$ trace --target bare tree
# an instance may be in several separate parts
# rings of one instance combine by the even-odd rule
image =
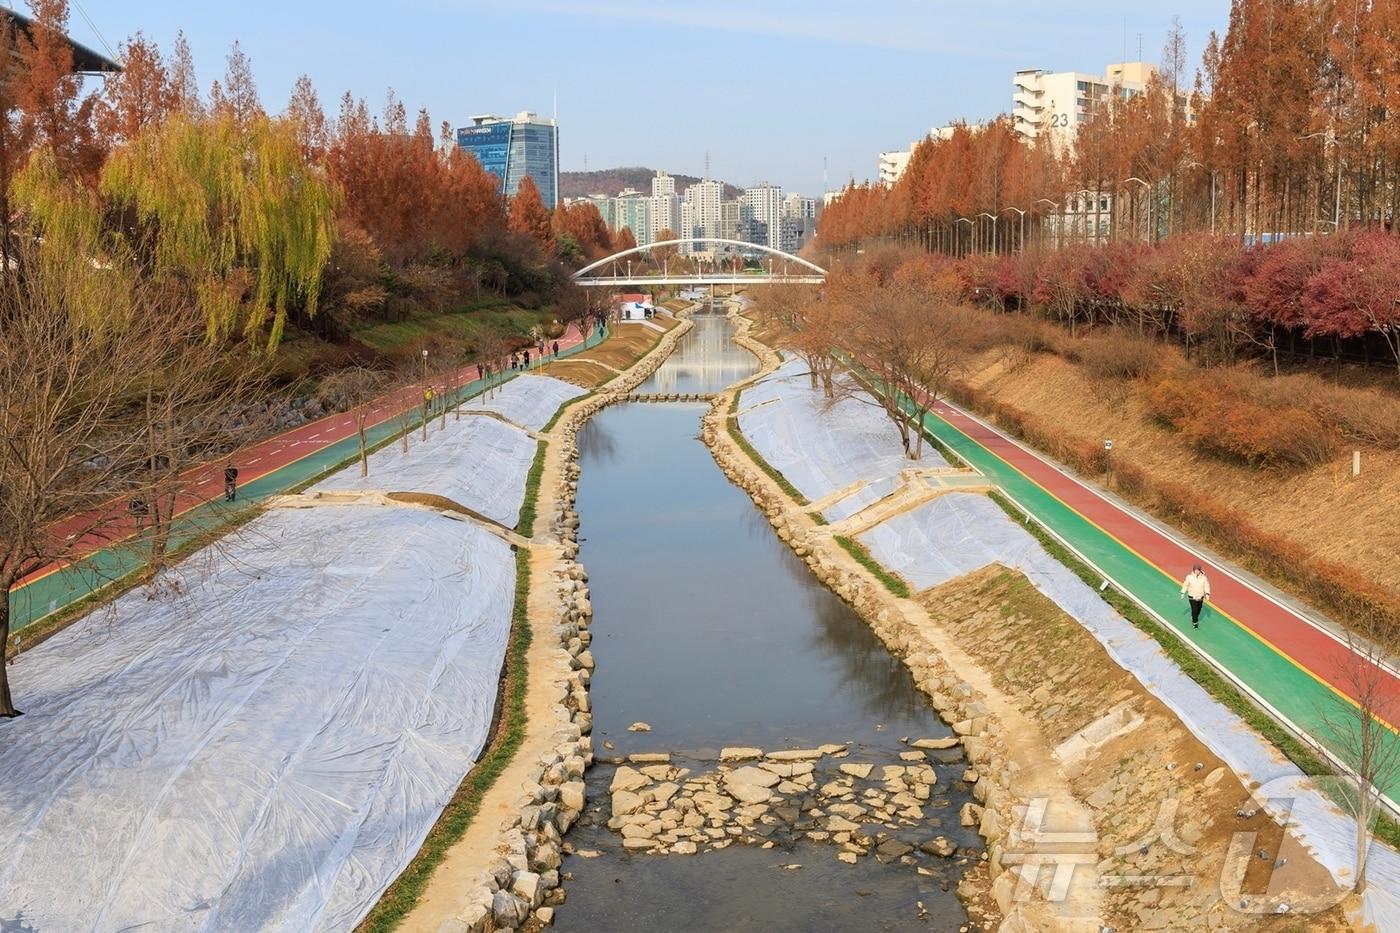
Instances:
[[[1386,669],[1396,652],[1397,638],[1392,628],[1372,613],[1344,629],[1345,651],[1338,664],[1341,686],[1354,702],[1338,695],[1330,708],[1321,711],[1324,723],[1337,742],[1351,773],[1343,773],[1339,783],[1344,805],[1355,820],[1355,892],[1361,894],[1365,889],[1372,830],[1382,807],[1385,790],[1400,780],[1400,741],[1392,730],[1400,717],[1400,697],[1393,689],[1393,679]]]
[[[374,404],[393,386],[393,374],[361,366],[338,370],[324,379],[319,388],[319,399],[331,410],[348,411],[356,424],[361,478],[368,475],[368,452],[367,431],[370,419],[382,409]]]
[[[152,369],[163,334],[129,326],[134,309],[161,298],[115,270],[100,270],[79,261],[62,270],[20,258],[24,272],[0,276],[0,465],[0,594],[0,649],[8,645],[11,622],[9,593],[25,576],[52,564],[66,563],[131,530],[123,496],[133,481],[131,465],[141,452],[139,406],[132,390],[140,374]],[[98,290],[108,298],[107,314],[99,319],[74,312]],[[0,718],[19,715],[12,701],[4,663],[0,663]]]
[[[935,300],[911,285],[897,282],[881,287],[868,287],[852,300],[847,342],[859,361],[877,381],[875,399],[899,432],[906,455],[915,460],[921,459],[926,416],[953,377],[966,363],[972,323],[967,310],[950,302]],[[848,386],[845,394],[869,401],[864,393],[853,393]]]
[[[485,395],[489,397],[495,383],[499,382],[499,375],[503,367],[503,362],[510,352],[511,344],[504,332],[496,328],[489,328],[481,332],[477,338],[475,349],[475,355],[479,366],[486,370],[483,376],[485,383]]]
[[[816,389],[820,385],[826,398],[832,398],[834,390],[832,378],[837,360],[834,354],[841,303],[833,297],[825,298],[812,286],[792,285],[773,285],[764,290],[756,306],[758,319],[779,332],[781,344],[797,353],[808,365],[811,388]]]
[[[222,487],[223,468],[236,468],[236,448],[270,435],[274,426],[273,399],[268,387],[266,359],[247,345],[222,345],[208,341],[205,319],[194,303],[168,292],[162,300],[148,302],[136,311],[136,326],[162,335],[153,365],[134,380],[141,397],[140,410],[142,443],[134,473],[140,479],[135,491],[146,499],[150,524],[148,561],[154,570],[165,562],[176,517],[187,507],[211,499]]]

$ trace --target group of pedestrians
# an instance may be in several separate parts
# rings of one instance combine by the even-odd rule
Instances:
[[[537,355],[539,361],[543,362],[546,358],[557,359],[560,351],[558,340],[554,340],[551,345],[541,341],[535,348],[527,347],[517,351],[512,351],[509,358],[509,363],[511,371],[526,371],[534,363]]]

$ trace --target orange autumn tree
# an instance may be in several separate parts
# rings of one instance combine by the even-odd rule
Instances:
[[[527,175],[522,179],[514,196],[511,200],[507,226],[510,231],[528,235],[548,254],[553,254],[555,242],[550,215],[543,202],[539,191],[532,178]]]

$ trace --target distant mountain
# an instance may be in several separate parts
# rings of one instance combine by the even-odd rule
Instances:
[[[624,189],[630,187],[647,194],[651,192],[651,181],[656,173],[655,169],[637,166],[582,172],[560,172],[560,183],[561,195],[566,198],[580,197],[596,194],[615,196]],[[699,177],[672,173],[678,194],[683,194],[685,189],[690,185],[701,180]],[[743,189],[725,182],[723,198],[729,200],[739,197]]]

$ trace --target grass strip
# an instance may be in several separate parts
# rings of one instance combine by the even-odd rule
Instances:
[[[1034,520],[1027,521],[1021,511],[999,492],[991,491],[987,494],[1014,521],[1029,532],[1048,553],[1088,585],[1120,615],[1152,638],[1179,668],[1201,686],[1217,701],[1238,715],[1255,731],[1281,751],[1306,774],[1312,776],[1333,776],[1336,772],[1307,745],[1299,740],[1241,692],[1228,680],[1134,601],[1114,587],[1098,591],[1102,576],[1082,561]],[[1372,831],[1375,836],[1393,846],[1400,846],[1400,823],[1382,813]]]
[[[738,426],[737,419],[730,417],[727,421],[727,429],[730,436],[745,454],[767,475],[776,482],[783,491],[799,505],[804,507],[810,504],[809,500],[787,480],[785,476],[765,460],[750,444],[740,431]]]
[[[511,638],[507,650],[501,690],[501,714],[488,749],[467,775],[435,824],[412,861],[386,891],[356,930],[377,933],[386,933],[396,928],[416,905],[434,872],[452,846],[461,838],[480,808],[483,797],[511,761],[523,742],[526,724],[527,652],[533,639],[526,610],[530,585],[529,550],[516,549],[516,575]]]
[[[911,592],[907,583],[897,575],[887,570],[874,559],[865,547],[853,538],[838,535],[833,537],[837,544],[873,575],[894,595],[900,598],[909,598]]]
[[[532,537],[534,524],[537,516],[536,504],[545,463],[547,443],[542,440],[537,442],[537,448],[535,456],[526,478],[525,492],[516,527],[517,533],[526,538]]]
[[[830,524],[821,513],[817,511],[812,511],[807,513],[809,518],[811,518],[816,525],[823,526]]]

